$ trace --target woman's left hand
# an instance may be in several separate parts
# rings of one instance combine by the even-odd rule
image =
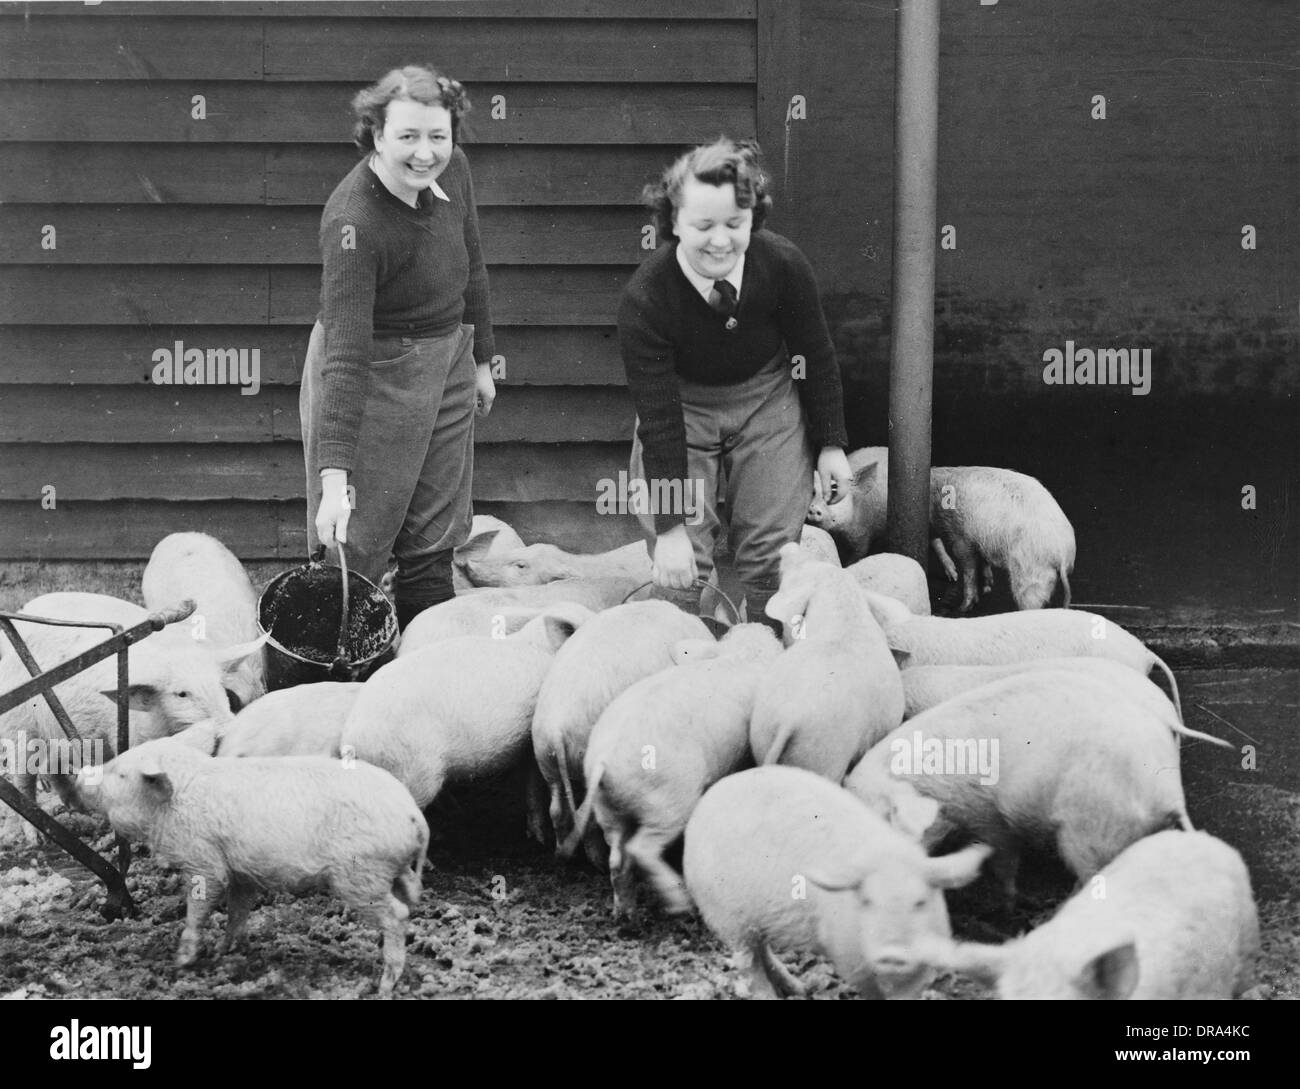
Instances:
[[[491,364],[477,364],[476,369],[476,415],[480,417],[486,417],[491,410],[496,395],[495,384],[491,372]]]
[[[853,483],[853,476],[844,450],[839,447],[825,447],[820,452],[817,464],[817,471],[821,486],[824,500],[828,505],[834,505],[846,497]]]

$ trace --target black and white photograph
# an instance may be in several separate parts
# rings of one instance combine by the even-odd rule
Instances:
[[[32,1061],[107,1060],[147,1069],[151,1038],[118,1022],[175,1000],[1148,1000],[1089,1043],[1109,1070],[1172,1062],[1250,1067],[1253,1002],[1300,999],[1300,10],[1282,0],[128,0],[0,3],[0,998],[47,1005]]]

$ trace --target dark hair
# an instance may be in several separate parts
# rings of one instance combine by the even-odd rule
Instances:
[[[357,93],[352,102],[352,108],[358,119],[353,131],[354,142],[363,152],[375,149],[374,132],[383,130],[388,104],[395,100],[409,100],[428,106],[442,106],[450,112],[453,144],[457,143],[461,117],[471,108],[468,96],[462,84],[441,74],[431,65],[410,65],[391,70],[377,82]]]
[[[761,229],[773,202],[767,191],[767,179],[759,163],[760,149],[757,141],[750,139],[734,141],[724,136],[712,144],[699,146],[677,159],[663,174],[659,182],[644,187],[642,199],[653,215],[655,227],[661,242],[676,237],[673,227],[673,213],[681,204],[683,187],[687,178],[693,177],[701,182],[717,186],[733,184],[738,207],[753,209],[753,230]]]

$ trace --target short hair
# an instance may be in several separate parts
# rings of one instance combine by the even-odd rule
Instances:
[[[680,206],[685,182],[691,176],[701,182],[717,186],[733,184],[738,207],[753,209],[753,230],[761,229],[772,204],[768,191],[767,178],[760,165],[760,149],[756,140],[750,139],[735,141],[723,136],[713,143],[699,146],[678,158],[663,174],[659,181],[643,188],[642,200],[653,214],[655,227],[661,242],[676,237],[673,227],[673,213]]]
[[[460,82],[441,74],[431,65],[408,65],[390,71],[377,82],[357,93],[352,102],[352,107],[357,119],[353,132],[354,143],[364,152],[375,149],[374,132],[383,128],[389,103],[396,100],[409,100],[428,106],[442,106],[450,112],[453,144],[457,143],[461,117],[471,109],[467,93]]]

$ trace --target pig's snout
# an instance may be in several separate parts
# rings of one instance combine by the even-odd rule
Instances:
[[[828,516],[829,512],[824,502],[820,500],[815,500],[809,507],[805,520],[809,524],[820,527],[823,527]]]

